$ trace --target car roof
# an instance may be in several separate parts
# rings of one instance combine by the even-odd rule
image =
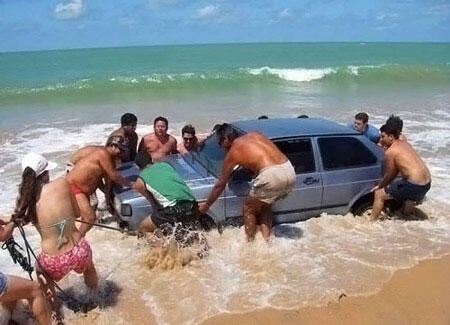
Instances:
[[[239,121],[231,123],[234,127],[246,133],[253,131],[257,131],[265,135],[269,138],[286,138],[302,136],[336,135],[359,135],[360,133],[344,125],[329,120],[318,118],[274,118],[272,119],[250,120]]]

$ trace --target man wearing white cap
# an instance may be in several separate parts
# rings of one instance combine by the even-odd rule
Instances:
[[[92,252],[90,246],[75,225],[75,219],[79,217],[79,211],[76,200],[69,183],[65,177],[61,177],[49,183],[49,170],[56,167],[56,163],[50,163],[41,155],[34,153],[29,153],[22,161],[22,181],[20,185],[16,206],[11,219],[17,224],[27,224],[31,222],[37,229],[41,237],[41,252],[38,257],[38,278],[46,293],[54,293],[53,283],[59,281],[71,271],[83,274],[86,285],[92,289],[96,289],[98,282],[98,277],[92,259]],[[57,311],[56,304],[51,307]],[[54,302],[54,296],[50,301]]]

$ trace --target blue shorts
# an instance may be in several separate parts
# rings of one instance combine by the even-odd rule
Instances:
[[[407,199],[415,201],[419,201],[423,200],[423,199],[430,188],[431,183],[424,185],[420,185],[413,182],[407,179],[402,179],[393,182],[386,187],[386,192],[394,199],[398,201],[402,202]]]
[[[8,282],[8,278],[7,278],[6,274],[5,274],[0,271],[0,298],[6,291]]]

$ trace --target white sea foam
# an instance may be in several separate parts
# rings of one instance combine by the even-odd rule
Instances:
[[[332,68],[316,69],[297,68],[291,69],[281,69],[266,67],[260,67],[262,68],[247,69],[248,73],[252,75],[272,74],[282,79],[290,81],[303,82],[307,82],[315,80],[320,80],[325,76],[332,73],[336,73],[337,69]]]
[[[140,261],[140,257],[148,248],[136,238],[108,230],[96,228],[88,233],[87,238],[92,246],[95,262],[101,278],[112,282],[137,299],[142,299],[159,324],[194,324],[219,313],[246,311],[262,307],[291,308],[311,304],[323,304],[336,299],[341,294],[369,294],[378,290],[396,269],[411,267],[423,259],[441,256],[450,252],[450,219],[448,215],[448,202],[450,158],[448,127],[441,119],[448,111],[443,110],[424,114],[403,112],[406,136],[425,159],[432,173],[433,183],[427,200],[421,208],[431,217],[427,220],[406,222],[398,220],[389,220],[373,223],[363,218],[355,218],[349,214],[345,216],[327,215],[294,224],[277,226],[273,231],[276,235],[268,246],[259,236],[253,244],[246,244],[243,229],[227,228],[221,236],[214,231],[206,235],[211,248],[208,257],[177,270],[148,270]],[[23,131],[6,136],[1,148],[0,216],[12,212],[20,171],[20,158],[29,150],[41,152],[56,162],[60,165],[52,177],[62,174],[63,164],[73,150],[88,144],[102,144],[117,124],[106,123],[69,126],[62,124],[41,122],[27,125]],[[117,311],[113,305],[94,312],[100,316],[93,323],[126,323],[127,316]],[[84,294],[84,283],[78,275],[71,274],[60,283],[66,289],[72,289],[77,296]],[[13,265],[5,251],[0,251],[1,271],[27,276],[17,265]],[[27,226],[27,232],[31,245],[39,250],[39,236],[32,226]],[[69,324],[82,324],[84,320],[77,314],[64,310]],[[183,122],[170,123],[172,134],[178,134]],[[381,124],[387,115],[373,114],[371,120]],[[152,128],[139,125],[138,132],[140,136],[150,132]],[[268,111],[269,116],[275,116],[276,111]],[[117,299],[124,299],[119,292]]]

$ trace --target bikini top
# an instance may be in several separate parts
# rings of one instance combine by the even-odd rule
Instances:
[[[59,249],[61,242],[62,238],[66,224],[73,218],[71,217],[67,217],[54,224],[45,226],[39,228],[41,229],[45,229],[54,227],[58,227],[59,231],[58,241],[57,246]]]

